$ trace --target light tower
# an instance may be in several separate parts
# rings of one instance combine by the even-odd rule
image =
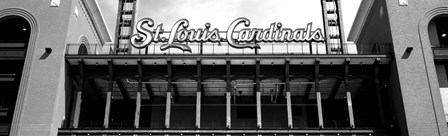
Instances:
[[[115,49],[114,47],[115,54],[130,54],[132,49],[132,47],[130,44],[130,40],[129,40],[133,31],[134,21],[137,9],[137,0],[119,0],[118,10],[117,15],[117,19],[115,35]]]
[[[341,4],[340,0],[322,0],[322,10],[324,25],[326,42],[327,54],[347,54],[348,52],[345,40],[344,30],[342,17]]]

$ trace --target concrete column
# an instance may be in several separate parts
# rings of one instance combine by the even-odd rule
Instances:
[[[320,86],[319,88],[320,83],[319,83],[320,81],[319,76],[320,60],[318,59],[316,59],[315,66],[315,89],[317,100],[318,117],[319,121],[319,127],[322,128],[324,127],[323,118],[322,108],[321,97]]]
[[[84,63],[81,61],[79,61],[79,62],[80,78],[78,88],[77,86],[76,98],[74,110],[73,125],[72,127],[74,128],[78,128],[79,122],[80,114],[82,99],[82,93],[84,85],[85,78],[84,75]]]
[[[257,115],[257,128],[262,128],[262,122],[261,105],[261,100],[260,83],[260,60],[257,59],[256,62],[256,68],[255,79],[256,85],[255,83],[256,99]]]
[[[167,61],[168,77],[168,81],[167,79],[168,83],[167,86],[166,103],[166,107],[165,124],[165,128],[169,128],[170,126],[170,117],[171,105],[172,101],[171,103],[172,93],[171,95],[172,87],[172,67],[171,60],[169,60]]]
[[[166,100],[166,108],[165,123],[165,128],[169,128],[170,126],[170,119],[171,103],[171,96],[172,98],[171,93],[171,91],[167,91]]]
[[[198,91],[196,97],[196,101],[197,99],[196,104],[196,128],[200,128],[201,116],[201,93],[202,92]]]
[[[291,94],[288,90],[286,93],[287,106],[287,110],[288,124],[288,128],[293,128],[292,113],[291,98]]]
[[[319,127],[322,128],[324,127],[323,120],[322,108],[321,97],[321,92],[316,92],[318,109],[318,115],[319,123]]]
[[[197,59],[197,85],[196,106],[196,128],[200,128],[201,124],[201,93],[203,92],[202,87],[202,75],[201,64],[201,60],[199,59]]]
[[[138,81],[138,86],[137,90],[136,105],[135,115],[134,126],[135,128],[139,128],[140,115],[141,103],[141,95],[143,84],[143,73],[142,68],[143,70],[142,66],[143,67],[142,61],[138,61],[138,72],[139,76]]]
[[[82,95],[82,91],[79,91],[77,92],[76,101],[75,109],[74,112],[75,110],[74,114],[73,125],[72,127],[74,128],[78,128],[79,121],[80,115],[81,105],[82,101],[81,97]]]
[[[104,119],[103,126],[104,128],[108,128],[109,124],[110,107],[111,105],[111,93],[113,89],[114,76],[113,71],[113,63],[112,61],[108,61],[109,77],[108,90],[106,98],[106,102]]]
[[[355,128],[354,117],[352,105],[351,93],[349,89],[349,83],[348,85],[349,79],[349,66],[350,60],[348,59],[347,58],[345,62],[344,66],[345,64],[344,75],[344,81],[346,94],[346,98],[348,107],[349,117],[350,126],[351,128]]]
[[[293,128],[292,113],[291,101],[290,84],[290,80],[289,76],[290,70],[289,59],[287,59],[285,63],[285,85],[286,93],[287,109],[288,124],[288,128]]]
[[[226,126],[229,130],[231,127],[231,82],[231,78],[230,60],[226,60]]]
[[[104,121],[103,126],[104,128],[108,128],[109,124],[109,116],[110,112],[111,100],[111,91],[108,91],[107,94],[106,98],[107,97],[105,109]]]
[[[256,92],[256,98],[257,114],[257,126],[258,128],[262,128],[262,122],[261,107],[261,92]]]
[[[226,126],[227,128],[231,128],[231,92],[226,92]]]
[[[134,126],[135,128],[139,128],[140,113],[141,105],[141,92],[137,92],[136,103],[135,118],[134,122]]]
[[[349,116],[350,126],[351,128],[355,128],[354,118],[352,106],[351,93],[349,90],[347,93],[346,91],[346,97],[348,106]]]

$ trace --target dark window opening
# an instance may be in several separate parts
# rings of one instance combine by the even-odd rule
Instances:
[[[13,119],[14,112],[16,101],[17,95],[19,90],[22,73],[24,62],[25,55],[30,33],[30,26],[27,21],[23,19],[16,16],[9,16],[4,18],[0,19],[0,57],[5,59],[0,61],[2,65],[0,68],[0,121],[0,134],[4,134],[8,135],[10,126]]]
[[[439,18],[435,20],[435,24],[436,24],[438,36],[441,47],[448,47],[448,18]]]

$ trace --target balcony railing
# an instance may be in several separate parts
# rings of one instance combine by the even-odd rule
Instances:
[[[220,44],[216,43],[189,43],[185,44],[191,49],[191,52],[183,51],[174,47],[163,51],[159,48],[163,43],[150,44],[147,48],[140,49],[134,48],[130,45],[120,45],[120,47],[129,47],[127,52],[123,53],[124,52],[117,53],[115,50],[116,44],[107,44],[103,45],[97,44],[90,44],[82,46],[81,44],[68,44],[67,46],[66,55],[296,55],[325,54],[390,54],[390,44],[374,44],[371,50],[363,51],[360,53],[356,50],[356,45],[352,44],[344,44],[342,47],[338,44],[328,44],[331,48],[331,52],[327,52],[326,44],[322,43],[259,43],[261,49],[239,49],[231,47],[229,44],[225,43]],[[345,53],[341,52],[344,48]],[[80,52],[84,50],[88,52]],[[79,49],[85,47],[85,49]]]

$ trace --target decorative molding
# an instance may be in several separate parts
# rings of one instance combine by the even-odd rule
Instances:
[[[90,54],[96,54],[96,52],[92,52],[89,45],[90,44],[88,38],[83,35],[82,35],[78,38],[78,42],[81,46],[81,44],[85,44],[87,48],[87,53]]]
[[[86,18],[91,30],[93,31],[91,32],[94,32],[95,39],[101,43],[102,44],[106,43],[102,40],[104,39],[98,38],[101,36],[99,36],[100,34],[97,27],[96,25],[95,27],[94,20],[91,14],[88,10],[88,7],[84,1],[85,0],[79,0],[78,3],[80,6],[85,17]]]
[[[27,20],[30,25],[31,31],[28,45],[26,53],[25,64],[24,62],[23,70],[18,93],[14,113],[13,120],[11,126],[10,132],[10,136],[16,136],[20,135],[19,132],[19,125],[21,122],[23,110],[25,106],[26,105],[22,105],[26,102],[26,95],[27,93],[30,76],[30,71],[32,68],[33,57],[34,51],[36,45],[38,33],[38,23],[34,17],[31,13],[24,9],[18,8],[8,8],[0,11],[0,18],[3,18],[9,16],[17,16]]]

